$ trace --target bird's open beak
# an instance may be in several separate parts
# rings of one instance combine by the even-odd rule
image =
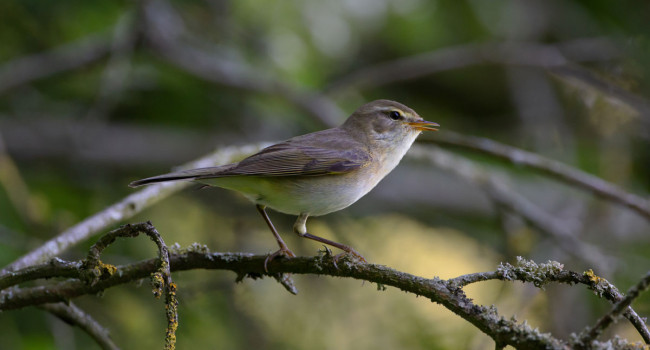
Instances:
[[[408,125],[413,127],[414,129],[423,131],[427,130],[430,131],[437,131],[439,130],[435,127],[439,127],[439,124],[432,122],[421,120],[422,121],[411,122],[407,122]]]

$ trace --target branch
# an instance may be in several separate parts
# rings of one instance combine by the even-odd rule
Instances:
[[[530,152],[500,143],[489,139],[463,135],[451,132],[440,132],[434,138],[421,140],[420,143],[431,143],[448,146],[452,146],[488,155],[505,160],[517,166],[531,169],[591,192],[599,197],[624,206],[636,212],[650,221],[650,201],[621,189],[617,186],[602,179],[555,160]]]
[[[172,281],[170,269],[169,254],[168,249],[161,236],[151,222],[136,224],[128,224],[112,231],[101,237],[90,249],[86,259],[83,263],[81,269],[82,273],[81,277],[88,283],[95,284],[101,279],[109,277],[118,270],[113,266],[105,264],[100,261],[100,253],[111,244],[119,237],[124,237],[131,238],[136,237],[141,233],[146,234],[151,240],[155,242],[158,248],[158,256],[157,269],[151,275],[154,296],[158,299],[163,293],[165,294],[166,314],[168,323],[165,340],[165,350],[174,350],[176,338],[175,333],[178,326],[178,318],[176,293],[177,285]]]
[[[605,268],[610,258],[606,256],[595,247],[579,240],[568,225],[560,222],[550,214],[539,208],[536,204],[512,190],[508,189],[505,183],[505,177],[493,174],[488,170],[435,147],[423,147],[415,145],[410,152],[411,157],[418,159],[425,159],[439,167],[475,184],[485,191],[496,204],[519,215],[530,224],[551,237],[566,252],[592,265]]]
[[[62,303],[54,303],[50,304],[43,304],[38,307],[53,314],[65,322],[79,327],[80,328],[94,339],[101,348],[105,350],[119,350],[119,347],[117,347],[110,337],[108,330],[103,327],[95,320],[91,316],[87,314],[73,303],[66,304]]]
[[[576,80],[596,89],[605,95],[617,99],[634,109],[647,121],[650,117],[650,103],[644,98],[600,77],[591,71],[574,63],[582,61],[609,60],[622,56],[622,50],[612,41],[601,37],[551,45],[526,42],[517,42],[470,44],[443,48],[366,67],[348,74],[328,86],[326,90],[329,95],[342,95],[352,88],[361,89],[374,88],[418,78],[445,71],[483,64],[498,64],[502,65],[536,67],[544,69],[561,78]],[[584,52],[598,53],[595,57]]]
[[[27,266],[34,265],[51,259],[71,247],[86,240],[101,231],[119,222],[127,219],[153,204],[190,185],[190,182],[170,182],[146,187],[86,219],[46,242],[42,245],[5,267],[0,273],[3,274],[8,271],[21,269]],[[183,166],[179,169],[205,167],[228,163],[260,150],[265,144],[224,148]]]
[[[330,93],[346,91],[351,88],[362,89],[370,87],[375,88],[390,84],[418,78],[440,72],[455,69],[481,64],[493,63],[513,65],[521,65],[541,67],[547,67],[565,65],[568,61],[556,46],[520,42],[518,43],[500,43],[472,44],[447,47],[366,67],[351,73],[331,84],[327,89]]]
[[[497,314],[494,308],[476,305],[464,294],[462,287],[468,283],[495,278],[506,280],[518,279],[541,286],[552,281],[575,283],[582,281],[601,296],[611,297],[616,292],[614,287],[588,275],[564,270],[559,263],[551,262],[539,265],[521,260],[514,266],[507,264],[500,266],[496,272],[463,276],[448,280],[422,278],[379,265],[363,263],[346,256],[339,260],[336,267],[330,255],[272,260],[268,266],[268,273],[264,268],[265,255],[254,255],[238,253],[209,253],[205,247],[198,246],[169,255],[172,272],[196,269],[221,269],[236,272],[238,281],[244,278],[274,277],[286,273],[323,275],[353,278],[395,287],[407,292],[422,296],[442,305],[469,322],[494,339],[497,344],[513,346],[524,349],[565,349],[569,344],[512,320],[507,320]],[[143,278],[156,271],[159,259],[152,259],[118,267],[112,273],[92,284],[84,282],[79,278],[37,287],[15,288],[0,297],[0,310],[9,310],[37,304],[66,300],[85,294],[94,294],[114,286]],[[78,273],[80,277],[85,273],[82,268]],[[61,274],[68,273],[62,269]]]
[[[39,79],[43,79],[52,75],[77,68],[101,59],[109,53],[110,49],[110,43],[106,36],[102,34],[100,35],[90,35],[76,42],[64,45],[47,52],[21,57],[4,64],[0,69],[0,95],[12,89]]]
[[[113,30],[113,34],[109,59],[102,75],[102,80],[99,93],[93,105],[86,114],[85,119],[104,119],[109,112],[114,108],[119,98],[127,84],[127,79],[128,75],[131,70],[131,58],[140,34],[135,16],[134,11],[128,11],[120,16]]]
[[[500,343],[534,349],[557,348],[563,347],[563,343],[547,334],[542,334],[524,324],[518,324],[497,315],[494,309],[475,305],[465,295],[461,289],[449,285],[446,281],[435,278],[427,279],[394,270],[387,267],[353,261],[346,257],[339,260],[336,268],[331,258],[319,257],[300,257],[289,259],[277,259],[268,264],[269,272],[265,272],[264,265],[265,255],[253,255],[233,253],[204,253],[193,251],[188,251],[183,253],[170,255],[170,262],[173,272],[194,269],[222,269],[234,271],[240,279],[245,277],[258,278],[265,276],[276,276],[283,273],[312,274],[354,278],[396,287],[407,292],[426,297],[432,301],[441,304],[473,324]],[[79,280],[69,280],[49,285],[17,289],[5,294],[0,300],[0,310],[9,310],[36,304],[55,302],[65,300],[86,294],[94,294],[107,288],[143,278],[156,270],[157,258],[119,267],[114,273],[92,285]]]
[[[145,33],[153,50],[163,58],[177,67],[198,78],[213,83],[232,87],[240,89],[280,97],[302,109],[317,120],[321,124],[330,127],[339,124],[344,114],[332,100],[321,94],[297,88],[243,63],[239,60],[225,59],[223,52],[209,51],[203,48],[211,46],[195,38],[190,38],[198,44],[192,44],[184,39],[190,36],[186,29],[182,20],[167,1],[153,0],[144,3]]]
[[[539,265],[531,261],[527,261],[517,256],[517,262],[514,266],[507,263],[500,265],[497,271],[491,272],[469,274],[450,279],[449,283],[462,287],[473,283],[491,280],[511,281],[515,280],[532,283],[537,287],[542,289],[544,285],[554,282],[569,284],[579,283],[585,285],[597,295],[606,299],[614,304],[618,314],[622,313],[632,324],[646,343],[650,345],[650,333],[644,321],[629,305],[621,305],[623,296],[616,287],[605,279],[595,275],[591,269],[581,274],[564,270],[561,264],[551,261]],[[583,344],[589,344],[600,332],[589,339],[590,333],[586,334],[578,341]],[[650,274],[640,283],[646,283],[646,289]],[[640,293],[639,284],[635,290]]]
[[[623,298],[619,293],[617,300],[617,302],[609,313],[600,318],[595,325],[584,332],[581,338],[582,344],[590,344],[597,337],[622,314],[628,316],[629,312],[633,311],[630,306],[633,301],[644,291],[648,289],[650,285],[650,271],[645,277],[640,280],[637,284],[629,289]],[[650,343],[648,332],[647,328],[643,334],[646,343]]]
[[[39,221],[39,215],[31,195],[27,184],[22,177],[18,167],[7,151],[4,140],[0,133],[0,185],[5,191],[9,201],[14,207],[19,216],[25,223],[32,224]]]

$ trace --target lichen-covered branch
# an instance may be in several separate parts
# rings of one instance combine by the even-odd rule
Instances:
[[[597,337],[622,314],[629,318],[630,313],[634,312],[630,306],[631,304],[640,294],[648,289],[650,285],[650,272],[636,284],[628,290],[624,297],[619,294],[616,301],[617,301],[610,312],[600,318],[594,326],[587,329],[583,334],[581,341],[585,344],[589,344]],[[648,330],[646,327],[645,334],[641,333],[644,337],[645,342],[650,344],[650,337],[648,334]]]
[[[650,344],[650,333],[643,319],[629,306],[631,302],[639,293],[644,283],[646,289],[650,274],[643,279],[639,284],[631,289],[637,292],[627,294],[625,298],[616,287],[605,279],[594,274],[592,270],[586,271],[582,274],[565,270],[561,264],[551,261],[542,264],[538,264],[518,257],[515,266],[503,262],[496,271],[481,273],[473,273],[450,279],[449,282],[462,287],[472,283],[490,280],[519,281],[532,283],[537,287],[541,288],[545,285],[554,282],[570,284],[584,284],[597,295],[606,299],[615,305],[612,311],[601,319],[607,318],[612,321],[614,314],[618,315],[623,314],[632,324],[647,344]],[[609,323],[590,329],[589,334],[580,339],[582,343],[587,344],[598,336]],[[630,301],[622,305],[623,299],[630,299]],[[593,331],[597,328],[601,331]]]
[[[155,242],[158,248],[157,270],[151,273],[151,278],[153,289],[153,293],[156,298],[160,298],[161,295],[165,294],[166,314],[168,325],[165,340],[165,350],[171,350],[175,349],[176,338],[175,333],[178,326],[178,313],[177,309],[178,303],[176,296],[177,286],[172,280],[171,276],[169,256],[169,251],[162,237],[150,222],[135,224],[127,224],[104,235],[90,248],[87,258],[83,262],[81,268],[81,277],[88,284],[93,285],[117,272],[117,268],[115,266],[102,263],[100,259],[101,252],[114,242],[118,237],[129,238],[137,237],[141,233],[146,234],[151,240]]]
[[[475,305],[467,298],[462,290],[438,278],[428,279],[397,271],[384,266],[357,262],[344,258],[338,261],[338,270],[330,257],[300,257],[287,260],[274,259],[268,266],[269,272],[264,272],[264,261],[267,256],[230,253],[204,253],[189,251],[179,254],[172,254],[170,261],[173,271],[196,269],[224,269],[234,271],[238,276],[257,278],[264,276],[275,276],[282,273],[313,274],[355,278],[398,288],[405,291],[426,297],[435,302],[441,304],[470,322],[501,343],[515,345],[531,349],[564,348],[564,343],[546,334],[542,334],[523,324],[519,324],[499,316],[494,309]],[[79,280],[68,280],[43,286],[14,289],[0,296],[0,310],[9,310],[28,306],[67,300],[81,295],[97,293],[113,286],[144,278],[156,270],[157,258],[124,266],[118,266],[116,272],[92,285]]]
[[[238,253],[210,253],[205,247],[195,248],[173,252],[169,261],[172,272],[195,269],[221,269],[236,272],[238,281],[244,278],[276,277],[284,273],[326,275],[359,279],[397,288],[410,293],[428,298],[432,301],[440,304],[469,322],[494,339],[497,344],[514,346],[521,349],[566,349],[576,344],[554,338],[551,334],[543,334],[527,325],[499,316],[494,308],[476,305],[464,294],[462,287],[466,284],[489,279],[518,280],[535,283],[538,287],[550,282],[577,283],[582,282],[602,296],[616,295],[614,287],[591,275],[565,271],[559,263],[537,264],[521,260],[515,265],[504,264],[495,272],[468,275],[448,280],[423,278],[382,266],[360,262],[346,256],[339,261],[336,268],[330,255],[325,254],[315,257],[300,257],[289,259],[275,259],[268,264],[268,273],[264,268],[265,255],[254,255]],[[80,278],[85,274],[83,267],[78,270],[78,278],[39,286],[7,289],[0,296],[0,310],[10,310],[27,306],[68,300],[84,294],[93,294],[117,285],[144,278],[158,269],[159,259],[152,259],[118,267],[115,271],[92,284]],[[55,276],[70,276],[67,265],[62,265],[59,271],[53,271],[51,265],[43,264],[41,268],[48,269]]]

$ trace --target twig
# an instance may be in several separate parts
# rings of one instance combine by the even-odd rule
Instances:
[[[113,35],[110,56],[106,67],[103,72],[100,90],[94,104],[88,111],[86,115],[86,119],[91,119],[102,120],[114,107],[126,85],[128,75],[131,69],[131,57],[139,35],[137,20],[133,11],[128,11],[119,18],[113,30]]]
[[[25,223],[32,224],[37,223],[39,215],[34,203],[28,187],[21,175],[20,171],[12,158],[7,152],[3,137],[0,133],[0,186],[3,187],[11,204],[14,206],[17,212]]]
[[[331,84],[326,91],[332,93],[336,92],[340,93],[353,87],[359,89],[370,87],[374,88],[425,76],[435,73],[474,65],[491,63],[545,67],[565,65],[568,61],[556,46],[521,42],[517,43],[495,43],[463,45],[443,48],[370,66],[348,74],[341,79]]]
[[[67,323],[77,326],[93,338],[102,349],[109,350],[119,350],[119,348],[112,340],[109,335],[109,331],[103,327],[94,319],[74,304],[72,303],[67,304],[61,303],[51,303],[37,306],[40,308],[51,313]]]
[[[600,318],[593,327],[591,327],[584,331],[582,336],[580,339],[583,345],[587,346],[594,340],[610,325],[622,314],[626,314],[631,310],[630,305],[636,298],[650,286],[650,271],[648,274],[626,292],[625,297],[620,297],[616,304],[612,308],[609,313]],[[644,336],[646,343],[650,344],[650,340]]]
[[[553,177],[557,179],[588,191],[602,198],[622,205],[631,209],[647,219],[650,219],[650,201],[631,193],[626,192],[618,187],[602,179],[560,162],[526,151],[488,139],[463,135],[451,132],[441,132],[434,138],[420,140],[420,143],[432,143],[441,145],[458,147],[464,149],[485,154],[508,161],[517,166],[531,169]]]
[[[566,65],[570,61],[610,60],[622,56],[622,50],[608,38],[588,38],[551,45],[546,45],[530,42],[489,43],[463,45],[443,48],[370,66],[348,74],[328,87],[327,92],[344,91],[353,87],[359,89],[370,86],[375,87],[416,78],[448,70],[461,68],[473,65],[493,63],[499,64],[542,67],[546,68]],[[589,51],[589,55],[584,55],[585,48]],[[593,52],[599,52],[601,55],[594,56]]]
[[[517,256],[517,262],[514,266],[508,263],[500,265],[496,272],[473,273],[449,279],[448,283],[455,286],[462,287],[473,283],[490,280],[502,280],[506,281],[517,280],[524,282],[530,282],[541,289],[547,283],[555,282],[573,284],[579,283],[587,286],[597,295],[615,304],[613,309],[618,309],[618,315],[623,314],[640,334],[646,344],[650,344],[650,333],[643,319],[627,304],[626,308],[620,309],[623,305],[619,306],[623,299],[623,296],[616,287],[606,280],[596,275],[590,270],[581,274],[564,270],[561,264],[551,261],[540,265]],[[585,334],[579,343],[588,344],[587,338],[591,333]],[[636,286],[637,290],[643,282],[647,286],[649,275]]]
[[[4,268],[0,274],[46,261],[60,254],[67,249],[89,238],[108,227],[131,217],[144,209],[166,197],[190,185],[190,182],[172,182],[149,186],[131,195],[88,218],[56,236]],[[195,161],[188,163],[180,168],[192,168],[205,167],[228,163],[259,150],[267,144],[258,144],[239,147],[230,147],[219,150]]]
[[[98,35],[90,35],[76,42],[64,45],[47,52],[21,57],[7,63],[0,67],[0,95],[18,86],[62,72],[74,69],[96,61],[106,56],[110,49],[110,43],[105,34]]]
[[[479,186],[489,194],[491,199],[501,206],[519,215],[529,223],[554,239],[564,251],[592,265],[601,266],[609,259],[596,248],[583,242],[576,238],[576,234],[564,223],[560,222],[555,218],[524,197],[507,188],[505,184],[505,177],[493,174],[486,169],[436,147],[424,147],[417,145],[412,147],[409,153],[415,159],[425,159],[435,164],[436,166],[451,172]]]
[[[153,0],[145,2],[144,6],[145,32],[152,49],[169,62],[200,79],[214,83],[241,89],[280,97],[302,109],[324,126],[336,126],[341,120],[344,114],[336,104],[324,95],[296,88],[242,63],[241,61],[227,60],[222,54],[201,48],[209,46],[204,43],[199,45],[182,42],[183,38],[189,36],[180,17],[176,13],[167,1]]]
[[[117,270],[114,266],[105,264],[100,261],[100,253],[111,244],[119,237],[136,237],[141,233],[145,234],[157,244],[159,257],[156,271],[151,274],[154,296],[158,298],[165,293],[166,315],[168,323],[165,340],[165,350],[174,350],[176,339],[175,333],[178,326],[178,318],[176,293],[177,287],[171,277],[169,257],[169,251],[161,236],[151,222],[137,224],[127,224],[104,235],[91,247],[82,267],[83,271],[83,279],[90,284],[95,284],[102,279],[109,277]]]
[[[346,75],[326,88],[327,93],[334,96],[343,94],[352,88],[361,89],[372,87],[374,88],[422,77],[444,71],[484,64],[495,64],[515,66],[540,67],[561,78],[577,80],[601,92],[626,104],[635,110],[647,121],[650,117],[650,104],[646,99],[600,77],[587,69],[574,63],[580,61],[609,60],[622,56],[622,51],[611,40],[595,38],[553,45],[523,42],[472,44],[444,48],[366,67]],[[581,53],[586,45],[594,52],[601,51],[601,55],[585,55]]]
[[[55,258],[46,263],[28,266],[19,270],[3,272],[0,276],[0,290],[22,283],[39,279],[60,277],[65,278],[78,278],[81,266],[81,262],[69,262],[56,258]]]
[[[598,90],[605,95],[618,100],[635,110],[646,122],[650,121],[650,103],[646,99],[602,78],[593,72],[583,67],[576,65],[567,65],[565,66],[554,67],[548,70],[561,78],[569,80],[576,80],[593,88]]]
[[[600,270],[606,270],[610,271],[614,268],[616,261],[610,256],[606,256],[596,247],[580,240],[577,233],[567,223],[561,222],[538,206],[534,202],[529,200],[515,191],[507,188],[505,184],[492,178],[491,180],[483,183],[482,188],[489,194],[490,198],[500,206],[511,212],[521,216],[524,220],[532,226],[554,238],[564,251],[596,267]]]

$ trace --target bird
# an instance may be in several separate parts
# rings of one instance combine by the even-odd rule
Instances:
[[[267,208],[283,213],[298,216],[292,230],[299,236],[335,247],[365,262],[365,258],[352,247],[309,233],[306,226],[308,217],[325,215],[346,208],[364,196],[395,168],[422,131],[438,131],[439,124],[424,120],[412,109],[398,102],[382,99],[364,104],[351,114],[340,126],[294,137],[266,148],[236,163],[218,166],[179,171],[130,182],[129,186],[134,187],[168,181],[190,180],[209,186],[214,186],[239,192],[252,201],[270,229],[279,247],[277,251],[268,255],[263,265],[267,272],[267,264],[278,256],[291,258],[296,256],[289,248],[279,234],[266,212]],[[343,253],[335,256],[335,262]]]

